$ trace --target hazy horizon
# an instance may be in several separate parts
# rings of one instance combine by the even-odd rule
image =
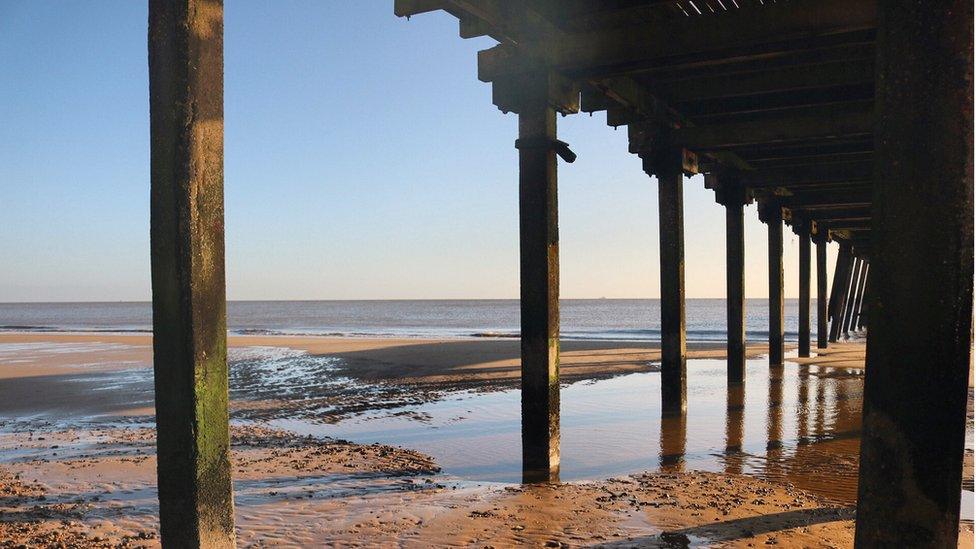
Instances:
[[[225,172],[227,296],[232,300],[413,299],[510,299],[518,297],[517,117],[492,106],[490,86],[476,79],[476,52],[494,44],[489,38],[459,40],[456,19],[441,12],[407,20],[394,17],[390,3],[296,1],[270,6],[252,1],[225,5]],[[0,302],[104,302],[149,300],[149,132],[145,2],[111,1],[83,4],[64,1],[0,4],[0,71],[0,182],[4,198],[0,203]],[[659,297],[657,183],[642,172],[640,160],[627,152],[627,132],[609,129],[602,114],[559,117],[559,136],[579,155],[576,164],[559,164],[561,286],[564,299]],[[685,180],[686,293],[689,298],[722,298],[725,294],[725,215],[699,176]],[[767,295],[766,230],[752,205],[746,208],[746,296],[759,299]],[[797,296],[797,236],[784,229],[785,295]],[[832,272],[836,246],[830,245],[828,270]]]

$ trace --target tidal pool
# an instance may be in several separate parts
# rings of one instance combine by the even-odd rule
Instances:
[[[661,417],[659,373],[642,373],[565,385],[561,392],[561,481],[598,479],[661,468],[690,469],[756,475],[812,491],[839,502],[855,502],[863,378],[860,371],[791,364],[772,369],[763,359],[747,361],[745,382],[739,387],[727,387],[725,360],[688,360],[688,412],[684,417]],[[333,436],[363,443],[376,442],[406,446],[432,455],[447,474],[471,481],[519,482],[521,478],[520,394],[518,389],[493,392],[457,392],[432,402],[374,412],[330,424],[294,419],[275,420],[275,425],[305,434]]]

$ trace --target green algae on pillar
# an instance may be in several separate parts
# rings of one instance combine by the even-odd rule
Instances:
[[[516,145],[519,151],[520,284],[521,330],[521,384],[523,480],[527,482],[558,481],[560,459],[559,396],[559,256],[557,190],[557,168],[556,113],[549,95],[549,77],[543,74],[529,80],[526,86],[518,90],[521,95],[517,104],[519,119],[519,138]]]
[[[151,258],[153,313],[153,344],[161,541],[167,547],[234,547],[233,501],[229,454],[228,406],[228,382],[224,256],[223,154],[223,11],[221,0],[150,0],[148,29],[151,157]]]

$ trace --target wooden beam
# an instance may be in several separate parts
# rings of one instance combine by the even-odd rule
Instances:
[[[842,206],[871,205],[872,191],[868,189],[858,189],[856,190],[801,192],[797,191],[793,196],[779,196],[778,199],[783,206],[791,209],[814,208],[827,205],[832,206]]]
[[[445,3],[441,0],[394,0],[394,14],[398,17],[409,17],[420,14],[439,10],[444,8]]]
[[[711,76],[700,76],[673,81],[662,82],[655,84],[655,79],[650,81],[652,91],[673,103],[767,94],[781,92],[789,92],[873,83],[873,58],[847,60],[816,64],[791,66],[779,68],[727,73]]]
[[[228,381],[224,255],[223,144],[223,9],[221,0],[149,0],[148,21],[151,194],[150,221],[157,467],[161,543],[167,547],[233,548],[235,542],[228,417]]]
[[[649,33],[646,23],[605,31],[571,33],[557,40],[540,36],[536,41],[521,44],[523,57],[495,48],[478,52],[478,78],[488,83],[505,74],[520,72],[538,64],[583,76],[608,75],[616,71],[631,70],[657,62],[664,58],[698,55],[735,48],[760,46],[775,41],[824,36],[874,28],[876,24],[876,3],[870,0],[853,3],[842,0],[795,0],[787,4],[771,4],[755,10],[734,10],[715,18],[676,18]]]
[[[765,168],[744,172],[741,177],[744,185],[751,188],[764,187],[775,187],[795,185],[858,181],[870,181],[873,175],[873,161],[855,161],[853,162],[839,162],[800,166],[790,166],[775,168]]]
[[[872,115],[867,112],[836,118],[817,116],[811,116],[772,118],[764,120],[731,123],[676,129],[674,139],[676,144],[698,151],[752,145],[799,142],[820,139],[828,139],[855,136],[870,136],[872,129]]]

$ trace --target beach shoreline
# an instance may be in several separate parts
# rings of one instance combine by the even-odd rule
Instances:
[[[308,437],[268,426],[267,417],[292,417],[311,402],[306,394],[290,402],[233,396],[231,404],[238,543],[242,546],[335,544],[355,546],[366,542],[407,546],[445,545],[506,546],[522,543],[553,546],[672,546],[690,542],[737,547],[796,542],[811,547],[850,546],[853,539],[853,509],[792,486],[747,475],[684,470],[681,466],[601,480],[535,485],[464,481],[439,472],[437,461],[411,448],[349,442],[327,437]],[[0,536],[29,546],[158,547],[155,490],[155,461],[151,390],[133,396],[124,388],[106,389],[98,385],[127,372],[141,371],[143,387],[151,369],[151,337],[147,334],[0,333],[0,491],[9,496],[0,503]],[[454,390],[504,391],[518,386],[518,340],[439,340],[278,336],[229,336],[231,354],[255,348],[287,349],[321,358],[338,358],[336,375],[352,378],[361,386],[386,388],[379,396],[356,393],[351,407],[336,406],[333,421],[383,406],[437,399]],[[561,372],[564,384],[655,371],[660,352],[658,344],[571,341],[563,344]],[[863,343],[842,343],[806,363],[847,371],[863,368]],[[724,344],[689,343],[689,358],[723,359]],[[972,524],[962,526],[961,546],[972,546]],[[749,346],[749,356],[762,356],[766,346]],[[968,456],[968,477],[972,478],[972,455]],[[88,418],[74,426],[69,417]]]

